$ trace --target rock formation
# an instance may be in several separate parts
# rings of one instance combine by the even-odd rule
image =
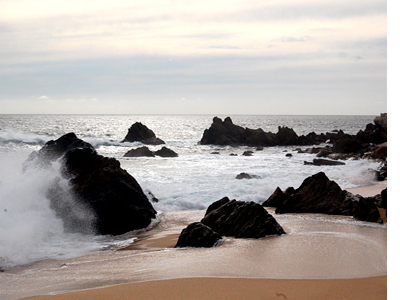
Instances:
[[[207,248],[212,247],[223,238],[220,235],[214,231],[209,227],[200,222],[190,223],[185,229],[183,229],[178,239],[177,243],[175,247],[205,247]]]
[[[237,238],[260,238],[272,235],[280,235],[285,233],[283,229],[274,218],[261,205],[254,202],[248,202],[232,200],[225,198],[223,198],[209,208],[201,222],[222,236],[233,236]]]
[[[146,126],[139,122],[135,122],[129,129],[127,134],[122,142],[141,142],[144,144],[152,145],[156,145],[165,144],[165,142],[160,139],[156,137],[155,133]]]
[[[330,180],[322,171],[305,179],[298,189],[289,188],[283,193],[279,187],[262,205],[268,207],[276,207],[276,214],[291,213],[320,213],[336,215],[342,215],[353,216],[357,219],[363,221],[378,222],[382,222],[377,206],[377,199],[364,198],[359,195],[354,195],[340,188],[336,182]]]
[[[157,156],[164,157],[178,157],[178,154],[172,150],[166,147],[162,147],[162,148],[156,151],[151,151],[148,147],[144,146],[138,148],[129,150],[128,152],[124,154],[124,157],[153,157]]]
[[[70,181],[70,194],[80,203],[89,209],[95,215],[94,226],[95,232],[99,234],[111,234],[116,235],[147,227],[157,214],[138,183],[128,172],[120,167],[120,163],[115,159],[99,155],[91,145],[81,140],[73,133],[69,133],[54,141],[47,142],[42,149],[30,156],[26,166],[36,162],[42,165],[49,164],[59,158],[62,163],[62,175]],[[62,203],[63,199],[58,192],[53,192],[47,194],[54,207],[63,207]],[[63,213],[59,211],[61,218]]]

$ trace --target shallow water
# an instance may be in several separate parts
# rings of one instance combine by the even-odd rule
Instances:
[[[23,296],[62,292],[128,282],[176,278],[199,277],[239,277],[288,279],[307,278],[311,279],[342,278],[353,278],[385,275],[387,271],[387,236],[386,225],[374,224],[357,221],[349,217],[314,214],[298,214],[276,215],[271,212],[288,234],[260,239],[237,239],[225,237],[223,242],[214,248],[206,249],[183,248],[179,249],[168,248],[164,249],[130,250],[105,249],[80,258],[41,261],[30,265],[11,268],[0,274],[0,299],[16,299]],[[204,214],[204,210],[196,211],[176,211],[163,213],[148,232],[144,230],[143,234],[156,236],[179,233],[188,223],[200,220]]]

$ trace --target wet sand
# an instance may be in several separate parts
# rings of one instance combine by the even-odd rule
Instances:
[[[353,226],[349,217],[299,214],[294,216],[276,215],[277,219],[287,232],[286,238],[272,237],[260,240],[242,239],[226,239],[221,246],[208,249],[171,249],[176,243],[180,228],[187,223],[199,220],[205,212],[198,212],[177,212],[164,216],[167,220],[147,234],[142,235],[135,243],[111,254],[101,254],[62,262],[45,262],[21,275],[17,284],[23,284],[25,289],[31,287],[30,295],[48,294],[44,296],[35,296],[27,299],[179,299],[283,299],[387,299],[386,229],[375,225]],[[380,192],[382,185],[378,185],[373,188],[357,188],[357,193],[364,196],[372,196]],[[45,282],[45,287],[33,289],[41,282]],[[170,226],[172,218],[178,226]],[[3,299],[16,299],[11,296]]]
[[[382,300],[387,298],[386,276],[369,278],[355,279],[311,280],[286,280],[231,278],[195,278],[177,279],[142,282],[120,285],[53,296],[45,296],[26,298],[33,300],[76,300],[80,299],[91,300],[111,299],[124,300],[132,299],[151,300],[159,299],[166,300],[187,299],[194,300],[219,299],[240,300],[244,299],[259,300],[271,299],[324,300],[334,299],[371,300]]]

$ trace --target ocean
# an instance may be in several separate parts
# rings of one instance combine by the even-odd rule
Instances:
[[[290,186],[298,188],[304,179],[320,171],[325,172],[330,179],[336,181],[342,189],[368,185],[374,182],[374,174],[369,170],[379,168],[379,163],[368,160],[348,160],[344,166],[318,166],[304,165],[304,161],[312,161],[314,154],[297,153],[298,148],[305,149],[309,147],[288,146],[284,147],[267,147],[260,151],[244,146],[239,147],[204,145],[199,144],[204,130],[210,127],[214,116],[210,115],[0,115],[0,268],[25,268],[30,264],[46,261],[75,259],[87,255],[95,255],[100,251],[112,251],[133,243],[143,230],[117,237],[93,235],[89,233],[70,233],[65,231],[62,222],[51,209],[49,202],[45,195],[50,184],[59,174],[60,165],[56,163],[49,169],[33,169],[23,172],[22,165],[32,151],[39,150],[47,141],[56,139],[69,132],[74,132],[78,137],[94,146],[99,154],[118,159],[122,165],[139,183],[144,191],[150,191],[159,201],[153,204],[159,216],[150,227],[169,227],[162,223],[172,218],[171,224],[177,224],[179,219],[191,214],[197,216],[213,202],[225,196],[236,200],[264,202],[278,186],[283,190]],[[234,124],[254,129],[258,128],[276,133],[279,125],[291,127],[298,135],[307,134],[311,132],[324,133],[339,129],[350,134],[356,134],[377,116],[256,116],[230,115]],[[130,149],[141,146],[141,143],[121,143],[131,125],[139,121],[153,131],[157,137],[165,141],[166,145],[148,146],[153,151],[165,146],[175,151],[179,156],[175,158],[125,158],[124,154]],[[324,224],[357,224],[365,229],[382,230],[387,225],[367,224],[348,218],[317,217]],[[237,180],[236,175],[243,172],[258,176],[258,178]],[[242,156],[245,150],[254,150],[253,156]],[[288,230],[294,232],[299,225],[297,216],[294,227]],[[284,216],[282,221],[288,223],[289,216]],[[286,153],[291,153],[293,157],[287,157]]]

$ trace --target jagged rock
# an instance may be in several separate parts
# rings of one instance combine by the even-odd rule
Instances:
[[[367,124],[366,129],[360,132],[356,135],[345,134],[342,130],[335,130],[332,132],[317,134],[313,132],[306,135],[298,136],[293,129],[283,126],[279,126],[276,134],[269,132],[265,132],[261,129],[254,129],[244,128],[234,124],[229,116],[223,121],[219,117],[214,117],[210,128],[205,130],[199,144],[206,145],[210,144],[217,145],[226,145],[237,146],[242,145],[258,147],[270,146],[307,145],[316,145],[327,142],[332,143],[332,147],[306,149],[306,153],[310,153],[319,152],[319,157],[328,157],[332,158],[339,154],[341,158],[361,158],[364,153],[370,152],[374,144],[379,144],[387,142],[387,114],[381,114],[380,117],[375,118],[374,124]],[[377,159],[385,159],[381,152]],[[305,153],[301,149],[298,153]]]
[[[273,194],[265,201],[262,204],[262,206],[267,207],[275,207],[284,201],[288,196],[287,194],[282,191],[279,187],[277,187]]]
[[[208,209],[206,214],[201,222],[209,227],[222,236],[233,236],[237,238],[261,238],[270,235],[280,235],[285,233],[283,229],[273,217],[261,205],[254,202],[247,202],[232,200],[225,201],[227,200],[219,200],[217,205],[214,205],[214,209]]]
[[[162,147],[161,149],[155,152],[154,151],[154,155],[162,157],[178,157],[178,154],[172,150],[165,147]]]
[[[260,176],[256,175],[251,175],[247,173],[242,172],[242,173],[239,174],[234,178],[239,179],[251,179],[255,178],[257,179],[261,178]]]
[[[95,232],[99,234],[111,234],[116,235],[143,228],[148,226],[157,213],[154,209],[138,183],[128,172],[120,167],[120,163],[115,159],[99,155],[91,145],[77,138],[74,133],[69,133],[54,141],[49,141],[37,154],[35,159],[42,161],[46,160],[49,162],[61,157],[62,169],[62,175],[69,180],[72,197],[78,202],[89,208],[91,213],[95,215],[94,228]],[[65,200],[58,193],[47,193],[54,207],[64,207],[60,202]]]
[[[333,160],[321,159],[313,159],[313,162],[310,162],[304,161],[304,164],[307,165],[323,166],[325,165],[330,166],[341,165],[345,165],[345,163],[343,162]]]
[[[165,144],[165,143],[162,139],[157,138],[153,131],[151,130],[146,126],[139,122],[136,122],[130,127],[126,136],[122,142],[142,142],[143,144],[156,145]]]
[[[148,147],[144,146],[138,148],[129,150],[128,152],[124,154],[124,157],[155,157],[155,155]]]
[[[299,189],[289,188],[284,192],[278,187],[274,193],[263,203],[263,206],[270,207],[276,207],[275,213],[279,214],[288,213],[323,213],[327,214],[352,216],[359,220],[373,222],[382,222],[377,207],[377,197],[373,199],[365,198],[359,195],[354,195],[349,192],[343,190],[338,186],[336,182],[330,180],[322,171],[316,174],[305,179]]]
[[[284,198],[282,202],[277,204],[275,213],[318,213],[351,215],[353,211],[353,204],[351,203],[345,202],[346,192],[339,187],[336,182],[329,180],[325,173],[320,172],[305,179],[299,188],[294,191],[289,197]]]
[[[219,234],[212,230],[211,228],[200,222],[190,223],[185,229],[183,229],[174,248],[183,247],[205,247],[209,248],[214,246],[214,245],[223,238]]]

